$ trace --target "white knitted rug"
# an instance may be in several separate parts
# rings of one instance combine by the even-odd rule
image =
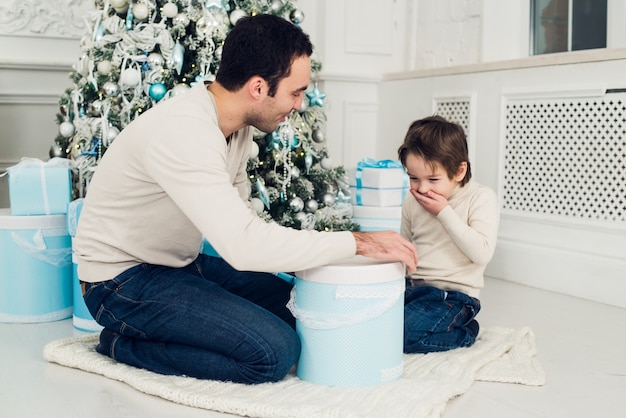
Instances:
[[[237,384],[175,376],[166,376],[122,364],[98,353],[94,349],[98,338],[96,334],[54,341],[44,347],[44,356],[48,361],[98,374],[126,383],[139,391],[185,405],[249,417],[303,418],[394,417],[439,417],[444,410],[448,400],[466,392],[476,380],[540,386],[544,384],[545,374],[537,360],[534,333],[528,328],[513,329],[490,327],[482,330],[474,346],[441,353],[405,355],[403,377],[393,382],[362,388],[332,388],[303,381],[291,374],[279,382],[256,385]]]

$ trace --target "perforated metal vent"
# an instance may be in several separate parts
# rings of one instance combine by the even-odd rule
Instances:
[[[528,213],[556,215],[573,218],[624,223],[626,218],[626,94],[606,94],[599,98],[579,98],[508,100],[505,109],[505,145],[502,204],[504,209]]]
[[[454,122],[462,126],[467,136],[469,136],[470,130],[470,117],[471,103],[469,98],[467,99],[450,100],[440,99],[435,99],[435,113],[445,118],[450,122]]]

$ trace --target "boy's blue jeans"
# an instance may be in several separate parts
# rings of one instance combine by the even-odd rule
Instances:
[[[144,264],[133,267],[112,280],[86,285],[85,302],[95,320],[104,327],[97,350],[123,363],[164,374],[186,375],[198,378],[245,383],[260,383],[282,379],[298,359],[301,347],[295,329],[295,319],[286,307],[292,285],[270,273],[241,272],[234,269],[222,259],[201,254],[194,262],[184,268],[175,268]]]
[[[423,353],[449,350],[460,347],[468,347],[474,343],[479,330],[478,322],[474,319],[480,309],[480,304],[479,300],[457,291],[447,291],[429,286],[407,286],[405,293],[404,353]]]

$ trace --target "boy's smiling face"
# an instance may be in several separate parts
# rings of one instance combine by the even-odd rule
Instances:
[[[451,179],[444,168],[440,163],[427,161],[419,156],[409,153],[406,157],[405,165],[410,181],[410,185],[411,189],[415,190],[420,194],[428,196],[430,192],[435,193],[448,199],[453,193],[456,187],[465,176],[466,168],[466,163],[462,163],[456,175]]]

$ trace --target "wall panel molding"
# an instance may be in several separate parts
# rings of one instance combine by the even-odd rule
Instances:
[[[40,36],[64,38],[79,38],[85,33],[86,23],[84,19],[85,11],[93,7],[92,2],[85,0],[13,0],[4,5],[0,5],[0,34],[5,34],[27,36]]]
[[[344,103],[344,112],[343,119],[344,123],[343,146],[343,159],[347,167],[352,167],[356,166],[357,162],[366,157],[374,158],[376,153],[375,133],[377,132],[377,121],[378,105],[374,103],[348,101]]]

